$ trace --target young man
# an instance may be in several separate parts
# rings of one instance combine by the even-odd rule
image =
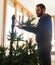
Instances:
[[[37,6],[36,4],[36,13],[39,18],[40,16],[40,18],[36,27],[26,26],[19,25],[16,27],[20,27],[18,28],[23,29],[27,31],[32,32],[36,35],[36,41],[38,45],[38,49],[40,49],[39,59],[41,62],[41,64],[39,65],[51,65],[51,49],[52,45],[51,47],[52,34],[52,23],[51,16],[49,14],[45,14],[46,8],[45,9],[45,5],[41,4],[38,4]]]

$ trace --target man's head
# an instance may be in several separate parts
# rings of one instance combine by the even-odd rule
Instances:
[[[44,4],[37,4],[36,7],[36,13],[38,17],[40,17],[44,15],[45,13],[45,11],[46,9]]]

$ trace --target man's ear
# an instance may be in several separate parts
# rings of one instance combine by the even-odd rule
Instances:
[[[45,13],[45,9],[42,9],[42,12]]]
[[[45,11],[45,9],[42,10]]]

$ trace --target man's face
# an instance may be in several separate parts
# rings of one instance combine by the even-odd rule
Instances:
[[[41,17],[43,15],[43,11],[40,7],[39,5],[37,8],[36,6],[36,13],[38,17]]]

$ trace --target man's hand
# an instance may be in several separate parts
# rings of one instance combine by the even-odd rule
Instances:
[[[15,25],[19,28],[22,29],[23,26],[21,25]]]

